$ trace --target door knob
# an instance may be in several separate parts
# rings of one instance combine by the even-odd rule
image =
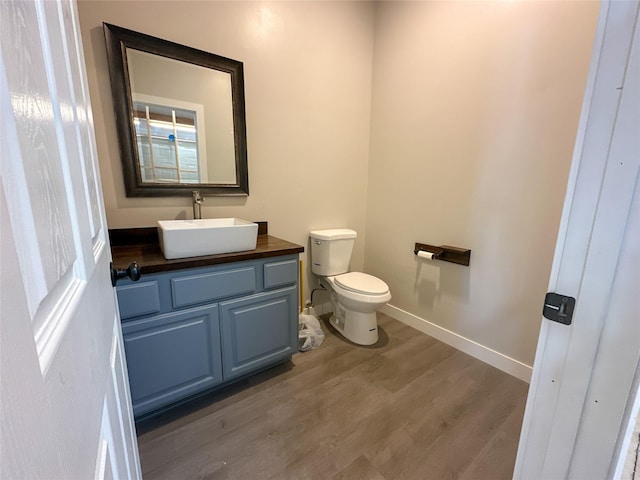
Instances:
[[[116,286],[116,282],[120,279],[125,277],[129,277],[133,281],[138,281],[141,277],[140,268],[136,261],[132,261],[126,269],[117,269],[113,267],[113,262],[110,262],[111,282],[114,287]]]

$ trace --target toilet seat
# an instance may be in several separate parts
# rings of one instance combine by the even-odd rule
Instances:
[[[333,277],[336,284],[346,290],[357,293],[375,295],[383,295],[389,291],[388,285],[380,279],[374,276],[360,272],[350,272]]]

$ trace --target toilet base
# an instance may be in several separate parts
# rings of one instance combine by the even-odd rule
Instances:
[[[346,338],[352,342],[361,345],[372,345],[378,342],[378,338],[377,317],[376,312],[365,313],[341,310],[342,315],[338,316],[335,313],[331,315],[330,322],[333,327]]]

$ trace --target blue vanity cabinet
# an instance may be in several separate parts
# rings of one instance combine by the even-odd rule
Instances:
[[[132,396],[134,415],[139,417],[184,400],[196,394],[219,387],[257,371],[287,360],[298,350],[298,254],[143,275],[139,282],[125,280],[116,287]]]
[[[125,323],[122,326],[134,414],[138,416],[219,384],[223,382],[219,328],[218,305],[192,308],[178,312],[173,312]]]
[[[223,372],[225,380],[236,378],[274,363],[288,359],[297,351],[298,323],[291,320],[297,318],[298,304],[296,286],[269,292],[264,292],[247,297],[220,303],[220,313],[223,351]]]

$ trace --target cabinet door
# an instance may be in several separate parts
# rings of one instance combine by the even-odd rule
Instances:
[[[290,358],[297,350],[298,320],[297,285],[287,288],[220,303],[220,309],[223,356],[223,370],[225,380],[238,377],[264,367]]]
[[[135,321],[126,322],[122,325],[134,414],[137,416],[179,400],[190,395],[207,389],[222,382],[222,373],[218,308],[214,305],[194,308],[174,313],[169,313]]]

